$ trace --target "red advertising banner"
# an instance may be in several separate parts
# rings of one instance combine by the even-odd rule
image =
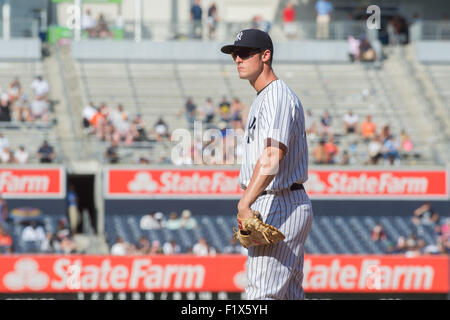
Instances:
[[[205,197],[209,198],[214,197],[231,197],[235,198],[240,195],[242,191],[239,187],[238,182],[239,170],[191,170],[161,169],[153,170],[131,169],[108,169],[105,174],[106,180],[106,197],[119,198],[147,197],[151,196],[160,197],[193,197],[198,198]]]
[[[386,199],[405,198],[413,199],[426,198],[447,199],[449,196],[447,170],[341,170],[310,170],[308,175],[309,177],[305,185],[308,193],[313,198],[348,198],[363,199],[382,198]]]
[[[144,292],[148,291],[159,292],[199,292],[203,291],[216,292],[242,292],[246,284],[245,265],[246,257],[239,255],[220,255],[212,257],[199,257],[188,255],[160,256],[118,256],[38,255],[32,256],[10,255],[0,257],[0,293],[77,292]],[[306,292],[368,293],[449,293],[449,258],[445,256],[432,256],[409,258],[403,256],[317,255],[306,255],[304,265],[304,287]]]
[[[309,179],[305,184],[306,190],[311,198],[324,199],[416,199],[448,199],[449,195],[447,170],[384,170],[316,169],[309,169]],[[108,168],[105,174],[105,198],[168,198],[172,197],[201,198],[239,198],[242,192],[238,184],[239,170],[216,170],[145,169],[126,168],[122,169]]]
[[[61,198],[65,197],[65,170],[61,167],[38,167],[34,168],[30,167],[0,167],[0,191],[4,196],[6,198]]]

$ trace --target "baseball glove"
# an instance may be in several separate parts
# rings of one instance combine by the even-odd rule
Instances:
[[[239,229],[234,228],[234,238],[238,240],[243,247],[246,248],[253,246],[272,244],[277,243],[285,239],[285,236],[275,227],[271,225],[263,223],[259,212],[253,210],[253,217],[245,219],[240,218],[238,214],[237,218]]]

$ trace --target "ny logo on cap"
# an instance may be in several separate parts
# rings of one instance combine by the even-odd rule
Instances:
[[[242,30],[241,32],[238,33],[236,37],[235,41],[239,41],[237,40],[241,41],[243,34]]]

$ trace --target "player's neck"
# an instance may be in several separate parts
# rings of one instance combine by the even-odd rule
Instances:
[[[278,78],[274,73],[272,68],[265,70],[254,80],[249,80],[250,83],[255,89],[258,93],[263,89],[270,83],[273,81],[278,79]]]

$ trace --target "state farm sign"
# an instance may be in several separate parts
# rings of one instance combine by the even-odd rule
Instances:
[[[244,272],[245,259],[241,256],[196,257],[188,255],[168,256],[128,256],[124,257],[110,256],[77,256],[0,256],[0,292],[60,292],[83,291],[88,292],[141,291],[227,291],[234,292],[243,290],[245,284],[238,281]]]
[[[108,169],[105,175],[105,197],[110,198],[136,198],[153,196],[158,197],[169,197],[173,196],[190,198],[215,197],[213,196],[237,198],[242,192],[239,187],[238,182],[239,171],[235,170],[175,170],[171,169],[163,170],[159,169],[153,170],[129,169]]]
[[[0,293],[51,292],[148,292],[200,292],[204,291],[215,292],[223,291],[230,292],[243,292],[247,282],[245,266],[246,257],[241,255],[219,255],[212,257],[199,257],[191,255],[178,255],[166,256],[160,255],[138,256],[103,256],[51,255],[11,256],[0,256]],[[305,255],[303,285],[306,292],[367,293],[449,293],[449,257],[444,255],[409,258],[399,255]]]
[[[426,198],[447,199],[449,195],[448,190],[448,182],[447,171],[443,170],[422,170],[420,171],[412,170],[310,170],[308,174],[309,178],[305,186],[308,193],[312,198],[353,198],[360,199],[383,198],[387,199],[404,198],[418,199],[419,198]]]
[[[47,167],[38,168],[22,167],[0,167],[0,192],[7,198],[61,198],[65,196],[65,173],[62,167],[47,168]]]
[[[449,199],[447,170],[354,170],[344,169],[327,170],[311,168],[308,173],[309,178],[305,185],[306,191],[312,199],[332,199],[336,198],[343,199],[421,199]],[[239,198],[243,192],[238,185],[239,170],[229,170],[209,169],[186,170],[174,169],[164,169],[109,168],[105,170],[105,198],[168,198],[172,197],[181,198]]]

